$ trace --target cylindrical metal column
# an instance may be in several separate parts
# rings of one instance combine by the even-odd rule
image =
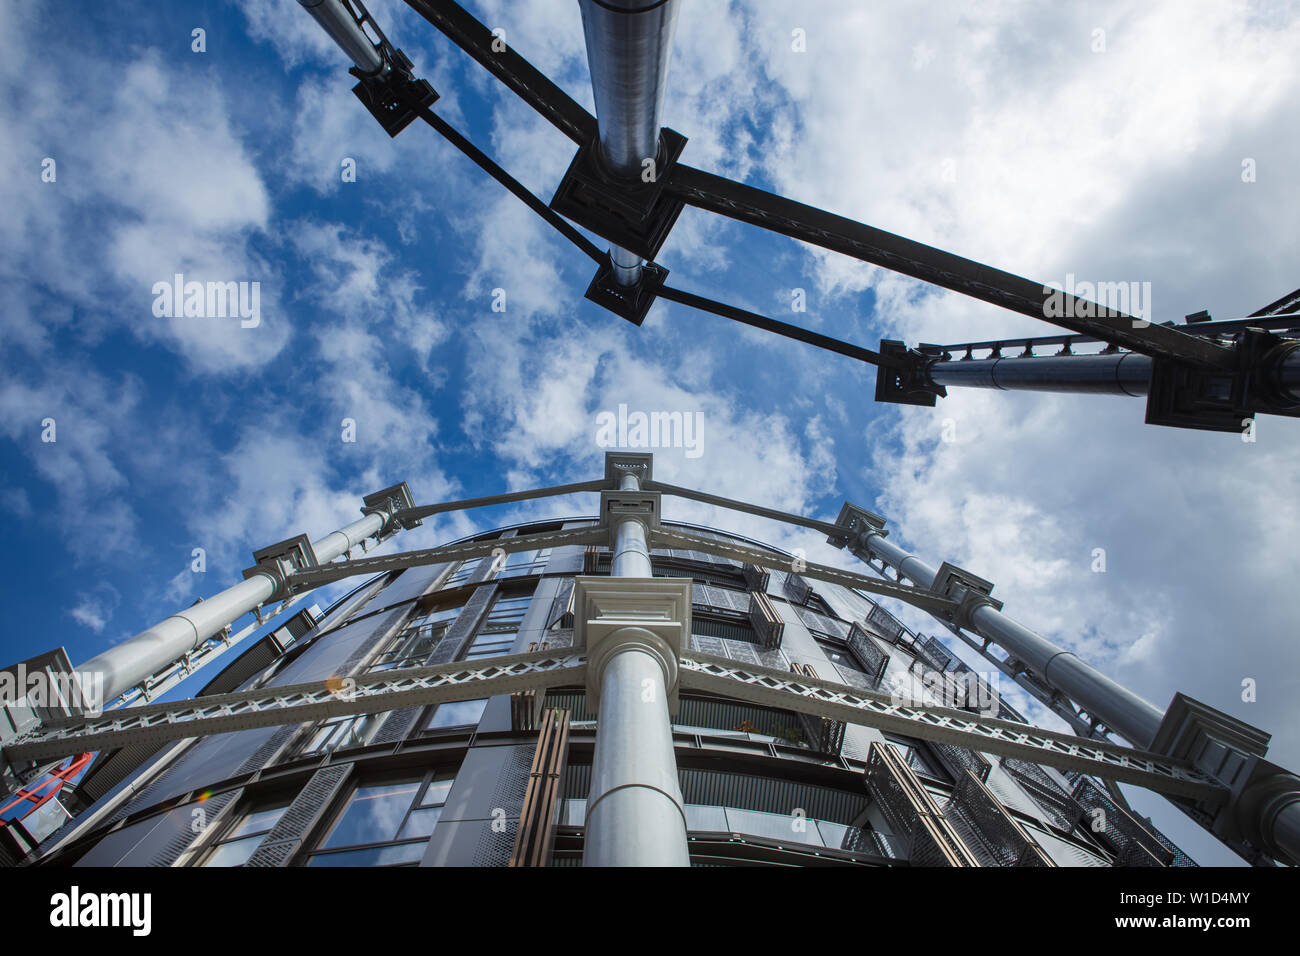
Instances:
[[[583,866],[689,866],[685,813],[677,775],[670,718],[667,707],[665,658],[651,633],[637,628],[625,628],[608,638],[618,644],[602,659],[601,692],[591,783],[587,804]]]
[[[639,181],[645,159],[657,160],[660,119],[678,0],[579,0],[598,123],[601,159],[614,177]],[[622,285],[634,285],[641,273],[641,258],[614,245],[610,251],[616,278]]]
[[[125,691],[150,677],[220,631],[226,626],[270,599],[276,589],[274,580],[270,574],[257,574],[169,617],[156,625],[98,655],[76,668],[79,673],[102,674],[102,700],[89,702],[100,708]],[[385,519],[383,514],[371,513],[313,544],[318,562],[327,563],[382,529]]]
[[[1015,390],[1142,396],[1148,393],[1152,366],[1152,358],[1136,353],[996,358],[934,362],[928,369],[929,378],[935,385]],[[1300,348],[1289,342],[1279,346],[1266,356],[1259,369],[1261,380],[1269,385],[1280,403],[1300,402]],[[1215,392],[1225,399],[1232,393],[1232,376],[1223,374],[1215,383]]]
[[[1030,390],[1140,396],[1147,394],[1151,371],[1151,358],[1134,352],[1110,355],[1096,355],[1000,358],[937,362],[929,368],[931,380],[936,384],[945,386],[990,388],[1006,390]]]
[[[974,630],[1029,666],[1036,675],[1068,697],[1136,747],[1146,747],[1152,742],[1164,713],[1149,702],[1118,684],[1075,656],[988,605],[982,605],[972,612],[971,623]],[[900,571],[917,585],[929,589],[935,584],[937,570],[877,534],[870,534],[864,543],[870,554]],[[957,587],[954,596],[959,601],[966,589]]]
[[[600,691],[596,740],[585,821],[584,866],[689,866],[684,805],[679,787],[666,689],[676,682],[676,658],[662,640],[643,628],[625,627],[606,638],[589,667],[596,668]],[[644,523],[628,516],[618,521],[611,577],[649,578],[653,576]],[[639,478],[629,472],[620,479],[620,491],[639,491]]]
[[[305,8],[354,63],[362,73],[375,74],[390,69],[373,42],[357,24],[352,16],[339,0],[299,0],[300,4]]]

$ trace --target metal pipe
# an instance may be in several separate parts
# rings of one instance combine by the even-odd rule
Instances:
[[[983,605],[972,611],[971,624],[975,631],[1023,662],[1051,687],[1061,692],[1136,747],[1146,747],[1152,742],[1164,713],[1149,702],[1118,684],[1075,656],[988,605]],[[865,542],[858,543],[857,548],[866,547],[868,554],[895,568],[919,586],[929,589],[935,585],[937,570],[876,533],[868,533]],[[965,587],[955,587],[953,597],[960,602],[966,591]]]
[[[270,572],[257,574],[167,618],[158,624],[116,645],[79,666],[78,673],[103,674],[99,700],[88,702],[92,707],[100,708],[131,687],[141,683],[245,614],[251,612],[271,598],[277,588],[274,576]],[[331,561],[368,537],[382,530],[386,517],[379,513],[371,513],[312,544],[317,560],[321,564]]]
[[[1028,390],[1140,396],[1147,394],[1151,371],[1151,358],[1134,352],[1109,355],[1095,355],[999,358],[936,362],[928,370],[934,384],[946,386],[989,388],[1005,390]]]
[[[599,668],[600,695],[596,739],[585,819],[584,866],[689,866],[685,812],[678,779],[666,689],[674,683],[676,658],[660,639],[643,628],[628,625],[608,637],[597,659],[588,665]],[[611,576],[636,579],[653,577],[645,525],[636,517],[623,517],[617,525]],[[619,482],[620,491],[640,491],[639,478],[626,472]]]
[[[358,24],[352,14],[340,0],[299,0],[300,5],[305,8],[353,62],[361,72],[370,75],[381,75],[388,72],[390,68],[377,47]]]
[[[614,177],[639,181],[646,158],[657,161],[661,110],[677,10],[677,0],[579,0],[597,116],[601,159]],[[610,252],[617,281],[630,286],[640,279],[642,259],[628,251],[612,245]]]
[[[945,386],[1057,392],[1144,396],[1148,393],[1152,361],[1149,356],[1131,352],[1111,354],[997,358],[934,362],[927,371],[934,384]],[[1263,360],[1263,374],[1283,397],[1300,403],[1300,349],[1288,342]],[[1225,398],[1231,393],[1231,376],[1224,375],[1217,390]]]

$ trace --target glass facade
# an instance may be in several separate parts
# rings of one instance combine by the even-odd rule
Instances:
[[[491,828],[504,812],[507,827],[516,826],[538,738],[533,697],[517,694],[415,706],[373,714],[330,716],[308,724],[226,734],[194,743],[144,790],[121,804],[128,826],[101,835],[123,865],[157,864],[153,849],[118,850],[159,815],[168,797],[193,791],[232,793],[237,813],[184,851],[191,865],[232,866],[246,864],[281,820],[302,820],[279,863],[292,866],[505,865],[512,841]],[[907,860],[912,840],[896,831],[866,781],[872,747],[890,747],[940,807],[959,818],[958,774],[977,767],[991,797],[1063,865],[1109,865],[1125,851],[1089,832],[1070,790],[1078,783],[1055,774],[1031,775],[962,749],[695,691],[682,694],[672,719],[689,830],[709,846],[709,863],[797,863],[812,848],[821,859],[865,866]],[[493,575],[478,558],[460,564],[430,592],[405,581],[409,605],[386,606],[381,588],[348,610],[350,620],[297,641],[289,666],[268,669],[265,686],[396,671],[431,663],[484,660],[528,647],[564,648],[573,640],[572,577],[608,569],[608,549],[570,546],[513,553]],[[656,575],[693,579],[691,652],[821,679],[873,687],[850,642],[867,640],[889,652],[885,686],[933,665],[939,642],[914,634],[863,592],[775,571],[770,574],[700,552],[661,550],[654,553]],[[578,763],[566,771],[554,862],[580,860],[589,767]],[[580,686],[546,690],[541,705],[568,711],[570,752],[588,758],[600,725]],[[268,797],[257,769],[274,769],[276,794]],[[708,835],[740,835],[733,845]],[[996,693],[999,674],[982,676]],[[479,827],[480,838],[452,838]],[[557,529],[555,523],[516,533]],[[89,864],[99,859],[80,847]]]

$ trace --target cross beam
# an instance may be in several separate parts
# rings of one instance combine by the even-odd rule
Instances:
[[[411,707],[474,699],[530,689],[581,683],[585,680],[586,660],[577,654],[539,651],[472,661],[391,671],[203,697],[192,701],[155,704],[118,711],[95,718],[76,718],[53,722],[3,748],[5,757],[15,763],[146,743],[158,743],[233,731],[319,720],[341,715],[375,713]]]
[[[511,553],[553,547],[606,543],[608,532],[602,527],[590,526],[486,541],[475,541],[401,553],[335,562],[315,569],[298,572],[290,576],[289,585],[292,589],[311,588],[356,575],[377,573],[413,567],[489,556],[496,552]]]
[[[758,704],[819,716],[953,745],[1130,783],[1161,793],[1218,804],[1227,802],[1228,790],[1186,762],[1113,744],[946,708],[918,705],[845,685],[703,655],[683,656],[679,662],[682,688],[705,691]]]

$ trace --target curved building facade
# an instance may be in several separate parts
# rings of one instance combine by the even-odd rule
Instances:
[[[582,685],[537,691],[217,734],[130,753],[99,755],[138,766],[52,841],[47,866],[432,866],[581,865],[598,714]],[[692,865],[1194,865],[1166,838],[1124,809],[1099,781],[1033,764],[682,688],[673,704],[672,743]],[[610,574],[609,548],[573,545],[401,570],[370,578],[321,614],[303,614],[243,652],[203,689],[208,694],[353,678],[369,673],[567,647],[573,644],[575,579]],[[1023,720],[996,692],[996,682],[967,670],[939,641],[915,634],[862,592],[693,551],[652,550],[653,576],[691,580],[690,650],[698,655],[971,709],[1004,719]],[[515,526],[475,537],[479,541],[594,525],[593,518]],[[693,535],[756,544],[718,532],[689,527]]]

